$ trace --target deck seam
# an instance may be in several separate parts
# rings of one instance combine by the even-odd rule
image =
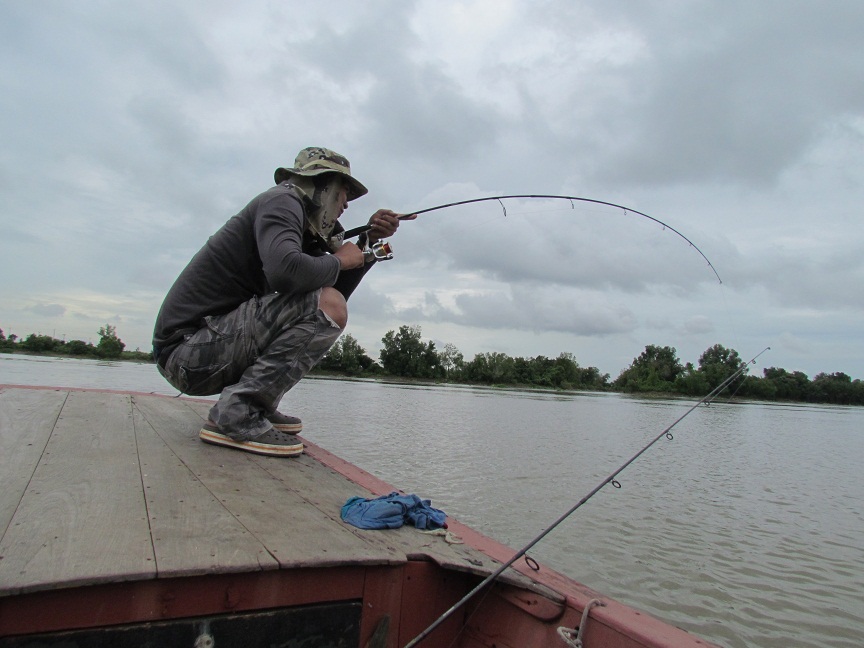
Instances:
[[[201,479],[187,462],[178,454],[167,440],[159,431],[158,427],[152,424],[143,410],[135,404],[136,408],[153,432],[171,453],[207,492],[220,507],[238,524],[263,548],[276,564],[280,564],[279,557],[272,552],[265,541],[257,534],[226,505],[222,498],[207,485],[207,480]],[[166,396],[162,394],[145,394],[132,394],[132,401],[134,405],[136,396],[156,396],[162,398],[178,399],[188,410],[200,418],[200,414],[186,402],[189,400],[194,400],[198,402],[208,402],[204,399],[187,399],[181,392],[175,396]],[[260,570],[270,569],[268,565],[262,564],[259,556],[258,565]],[[151,541],[153,537],[153,530],[151,526],[150,533]],[[157,557],[157,575],[159,572],[159,566]]]
[[[134,411],[137,410],[146,424],[153,429],[143,412],[137,407],[134,401],[134,396],[130,395],[129,401],[133,425],[133,437],[135,444],[135,449],[139,471],[139,479],[141,486],[141,491],[145,507],[147,518],[147,525],[157,578],[160,571],[159,558],[154,538],[154,531],[152,525],[152,520],[150,504],[147,497],[142,464],[138,439],[138,427],[135,423]]]
[[[148,419],[145,412],[135,404],[135,395],[132,395],[132,403],[155,435],[160,439],[167,449],[211,496],[215,502],[237,522],[251,537],[255,539],[274,561],[279,565],[279,558],[271,552],[267,544],[244,523],[207,484],[205,480],[201,479],[187,462],[177,453],[154,425]],[[153,541],[153,531],[150,525],[149,508],[148,503],[148,527],[150,528],[151,542]],[[259,569],[264,570],[265,567],[258,558]],[[187,406],[196,416],[200,416],[193,408]],[[158,557],[157,558],[157,576],[159,572]],[[143,489],[143,474],[142,476],[142,491]],[[140,394],[146,396],[150,394]]]
[[[34,464],[26,485],[22,490],[14,511],[4,528],[2,534],[0,534],[0,544],[5,538],[5,536],[21,505],[21,502],[31,486],[33,478],[44,457],[46,449],[54,433],[58,421],[68,400],[69,394],[68,390],[59,389],[56,391],[65,391],[63,402],[58,409],[56,416],[51,424],[51,432],[47,436],[44,444],[40,452],[39,459]],[[0,393],[7,391],[7,385],[3,385]]]

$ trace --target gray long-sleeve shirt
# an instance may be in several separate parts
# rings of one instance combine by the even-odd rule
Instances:
[[[254,296],[275,292],[287,294],[300,294],[335,284],[340,272],[340,263],[336,257],[316,250],[304,237],[306,218],[302,200],[290,184],[285,182],[260,194],[212,236],[181,273],[169,291],[157,317],[153,340],[154,346],[164,348],[181,340],[184,334],[199,329],[203,316],[227,313]]]

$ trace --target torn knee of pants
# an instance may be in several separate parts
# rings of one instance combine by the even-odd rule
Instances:
[[[342,329],[329,314],[322,309],[320,311],[323,316],[324,316],[331,326],[341,331]]]

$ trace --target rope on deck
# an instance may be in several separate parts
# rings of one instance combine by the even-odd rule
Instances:
[[[558,627],[557,631],[562,640],[571,648],[583,648],[582,638],[582,634],[591,609],[598,606],[606,606],[603,602],[598,599],[591,599],[586,605],[584,609],[582,615],[578,628],[574,630],[563,626]]]

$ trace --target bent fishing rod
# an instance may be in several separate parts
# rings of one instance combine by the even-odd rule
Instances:
[[[534,194],[516,194],[477,198],[453,202],[411,212],[400,217],[400,220],[408,217],[468,204],[492,201],[499,202],[506,217],[507,213],[503,201],[507,199],[557,199],[570,201],[571,207],[575,209],[574,202],[583,202],[607,206],[622,210],[626,213],[632,213],[650,220],[669,230],[684,240],[702,256],[721,284],[722,280],[714,266],[701,249],[697,246],[687,237],[675,228],[660,220],[640,211],[618,204],[601,200],[581,197],[562,195]],[[346,240],[365,233],[373,228],[368,224],[345,231],[342,238]],[[389,246],[380,255],[376,254],[376,258],[386,259],[393,258]]]
[[[621,484],[616,480],[617,476],[641,456],[665,435],[670,441],[673,437],[671,430],[700,405],[708,403],[748,370],[749,365],[755,364],[756,360],[771,347],[766,348],[740,367],[704,397],[697,402],[601,482],[554,522],[476,586],[437,619],[426,629],[409,642],[404,648],[413,648],[426,638],[442,623],[466,603],[498,578],[521,557],[526,556],[527,552],[538,543],[608,484],[621,489]]]

